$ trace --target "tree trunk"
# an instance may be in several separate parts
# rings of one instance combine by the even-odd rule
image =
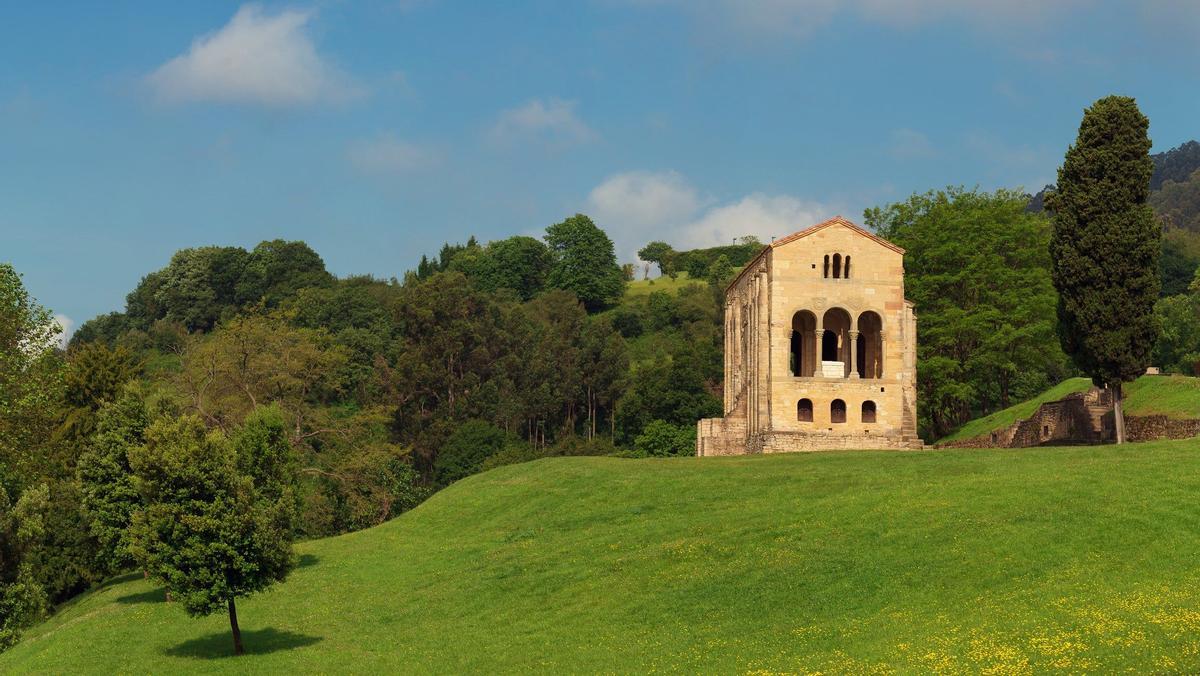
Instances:
[[[1125,425],[1122,402],[1122,386],[1119,381],[1113,388],[1114,403],[1113,406],[1116,443],[1121,444],[1125,443]]]
[[[238,624],[234,598],[230,598],[228,602],[228,610],[233,639],[234,645],[234,655],[244,655],[244,648],[242,642],[240,630]]]

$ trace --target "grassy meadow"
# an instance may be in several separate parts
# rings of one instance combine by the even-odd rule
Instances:
[[[285,584],[237,604],[249,655],[232,658],[226,616],[191,619],[139,575],[128,575],[71,603],[0,658],[4,673],[165,673],[645,671],[1016,673],[1083,670],[1200,671],[1200,440],[1097,447],[832,453],[697,459],[556,458],[502,468],[461,481],[407,514],[371,530],[298,545],[302,565]]]
[[[627,283],[625,295],[632,297],[644,296],[656,291],[660,291],[675,294],[684,287],[692,285],[702,285],[708,283],[704,280],[694,279],[689,277],[688,273],[680,271],[674,280],[665,275],[650,279],[636,279]]]

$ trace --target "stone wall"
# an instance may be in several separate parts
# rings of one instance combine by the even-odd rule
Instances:
[[[1160,414],[1150,416],[1126,416],[1126,436],[1128,441],[1146,441],[1164,439],[1182,439],[1200,436],[1200,419],[1171,419]]]
[[[772,453],[805,452],[835,450],[914,450],[923,448],[922,441],[906,439],[899,434],[884,435],[874,434],[842,434],[815,432],[771,432],[752,439],[749,451],[753,453]]]
[[[745,419],[739,418],[711,418],[699,420],[697,424],[697,456],[737,455],[746,453],[747,437],[747,427]]]
[[[1086,392],[1069,395],[1063,399],[1042,404],[1030,418],[1017,421],[1006,428],[973,438],[936,445],[947,448],[1017,448],[1047,445],[1094,444],[1114,441],[1115,436],[1111,392],[1097,387]],[[1145,441],[1159,439],[1182,439],[1200,436],[1200,419],[1170,419],[1165,416],[1127,416],[1125,421],[1127,441]]]

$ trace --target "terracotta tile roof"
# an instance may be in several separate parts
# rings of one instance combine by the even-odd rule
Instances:
[[[769,250],[805,237],[832,225],[842,225],[870,239],[883,246],[901,254],[905,253],[904,249],[882,238],[841,216],[837,216],[811,226],[805,229],[775,240],[768,245],[744,267],[742,271],[727,286],[727,290],[735,285],[747,271],[751,269]]]

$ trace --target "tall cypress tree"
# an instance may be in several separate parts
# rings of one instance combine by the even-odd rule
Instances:
[[[1148,119],[1139,111],[1134,98],[1111,96],[1096,101],[1084,114],[1075,144],[1070,147],[1058,175],[1058,189],[1047,201],[1055,216],[1050,248],[1054,284],[1059,293],[1057,330],[1064,350],[1095,384],[1107,386],[1113,391],[1117,441],[1122,444],[1125,438],[1120,386],[1146,372],[1159,331],[1153,309],[1160,290],[1159,263],[1162,231],[1147,203],[1153,164],[1149,156]]]

